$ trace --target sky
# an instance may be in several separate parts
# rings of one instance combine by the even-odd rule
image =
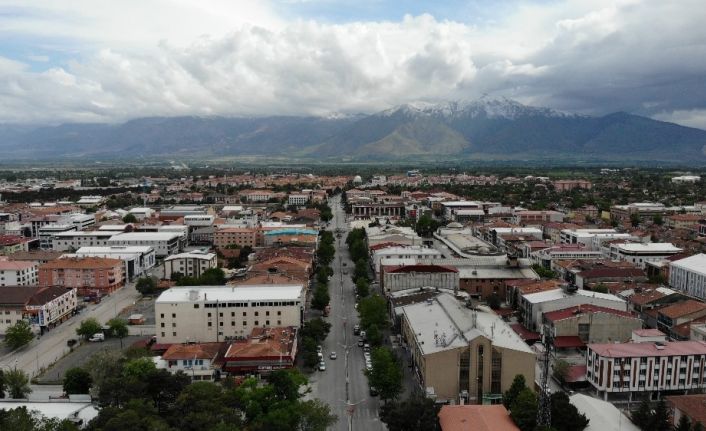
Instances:
[[[706,11],[703,0],[177,0],[0,0],[0,123],[55,124],[66,122],[120,122],[139,117],[191,115],[206,116],[330,115],[377,112],[402,103],[476,99],[484,95],[510,98],[526,104],[593,116],[622,111],[706,129]]]

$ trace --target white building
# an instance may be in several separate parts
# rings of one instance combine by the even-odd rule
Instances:
[[[309,199],[309,195],[307,194],[290,194],[288,197],[288,205],[297,206],[305,206]]]
[[[247,337],[255,327],[301,326],[304,302],[304,289],[302,285],[252,285],[245,287],[211,286],[177,287],[166,290],[156,299],[155,312],[157,343],[208,342],[220,341]]]
[[[53,286],[39,289],[29,300],[26,306],[26,311],[33,316],[33,322],[43,328],[51,328],[66,319],[69,318],[78,305],[77,292],[77,288],[68,288],[61,286]]]
[[[53,223],[42,226],[38,230],[38,235],[40,243],[40,249],[45,250],[51,250],[53,246],[53,237],[57,234],[62,232],[77,231],[77,226],[70,224],[59,224]]]
[[[616,243],[610,245],[610,259],[630,262],[639,267],[644,269],[646,266],[646,262],[655,262],[660,261],[670,256],[680,253],[682,249],[675,246],[671,243]]]
[[[38,282],[38,265],[36,262],[26,261],[18,261],[0,260],[0,286],[36,286]]]
[[[520,297],[518,309],[523,317],[525,326],[529,329],[537,332],[543,323],[543,314],[552,311],[562,310],[571,307],[580,305],[589,304],[621,311],[628,311],[628,303],[616,295],[607,294],[584,290],[579,290],[571,292],[558,288],[556,289],[523,295]]]
[[[588,344],[587,349],[587,380],[597,391],[602,392],[606,401],[610,393],[618,393],[629,394],[630,399],[634,394],[648,392],[681,391],[706,389],[706,341],[678,341],[676,342],[665,342]]]
[[[79,200],[75,203],[80,206],[91,207],[100,205],[104,202],[105,198],[101,196],[81,196]]]
[[[129,233],[123,233],[115,235],[108,241],[108,246],[151,246],[155,251],[157,257],[165,257],[177,253],[181,250],[182,241],[182,237],[180,233],[166,232],[131,232]]]
[[[678,260],[670,263],[669,280],[670,286],[691,296],[698,298],[702,300],[706,300],[706,254],[702,253]]]
[[[96,221],[94,214],[72,214],[65,218],[65,223],[75,225],[78,230],[83,230],[88,228],[91,226],[95,225]]]
[[[129,210],[128,213],[134,215],[137,220],[143,220],[149,218],[151,218],[155,213],[156,212],[152,209],[147,207],[137,207]]]
[[[74,231],[60,232],[53,235],[52,242],[52,251],[69,251],[76,250],[82,247],[101,247],[108,246],[108,241],[116,232],[95,230],[97,231]]]
[[[193,214],[184,216],[184,225],[191,227],[205,227],[212,226],[215,220],[215,216],[207,214],[206,215],[200,214]]]
[[[601,245],[605,242],[615,240],[637,241],[639,239],[628,233],[620,233],[613,229],[565,229],[561,231],[561,243],[566,244],[581,244],[591,250],[599,250]]]
[[[396,247],[391,247],[374,250],[372,258],[373,264],[376,274],[379,274],[381,260],[390,258],[391,259],[439,259],[443,258],[442,253],[436,249],[419,246]]]
[[[482,203],[474,201],[448,201],[444,202],[440,202],[440,204],[443,208],[444,213],[443,213],[445,220],[455,220],[456,213],[460,210],[483,210],[483,206]]]
[[[695,183],[700,181],[701,180],[700,176],[692,175],[683,175],[685,176],[680,176],[674,177],[670,180],[674,183]]]
[[[209,253],[198,251],[177,254],[167,257],[164,261],[165,274],[164,279],[171,279],[173,274],[178,272],[184,276],[193,277],[200,277],[206,270],[217,267],[217,257],[215,253]]]
[[[150,246],[110,246],[108,247],[81,247],[73,254],[64,256],[87,257],[115,258],[123,260],[125,264],[124,272],[127,279],[133,279],[140,276],[150,269],[154,267],[156,263],[156,251]]]

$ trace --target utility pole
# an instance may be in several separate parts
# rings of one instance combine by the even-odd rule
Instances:
[[[549,333],[549,329],[543,326],[542,337],[543,341],[544,351],[542,356],[539,400],[536,421],[537,427],[547,427],[551,426],[551,404],[549,384],[550,356],[551,335]]]

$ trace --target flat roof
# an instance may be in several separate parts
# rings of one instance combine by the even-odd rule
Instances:
[[[670,265],[676,267],[701,274],[706,275],[706,254],[701,253],[672,262]]]
[[[300,300],[303,288],[302,284],[296,285],[249,285],[245,287],[221,286],[190,286],[176,287],[165,290],[157,299],[155,303],[202,302],[206,300],[211,301],[246,301],[269,300]],[[192,291],[196,292],[196,300],[189,299]]]
[[[589,344],[588,348],[594,351],[600,356],[614,358],[628,357],[659,356],[703,355],[706,354],[706,342],[702,341],[676,341],[674,342],[661,342],[657,344],[653,342],[627,343],[613,343]]]
[[[74,254],[102,253],[113,254],[138,253],[148,253],[154,250],[151,246],[105,246],[101,247],[95,246],[87,246],[85,247],[80,247]]]
[[[110,238],[110,241],[167,241],[181,237],[180,234],[175,232],[131,232],[129,233],[123,233],[117,234]]]
[[[184,258],[200,259],[209,260],[213,259],[217,255],[214,253],[207,253],[191,252],[182,253],[173,255],[171,255],[164,260],[167,261],[173,260],[177,259]]]
[[[60,232],[55,234],[54,237],[86,237],[97,236],[110,237],[117,234],[113,231],[105,231],[95,230],[93,231],[76,231]]]
[[[579,296],[595,298],[612,301],[623,303],[625,303],[625,301],[617,296],[612,294],[602,293],[592,291],[588,291],[580,289],[573,293],[568,293],[560,288],[556,289],[524,295],[525,300],[531,303],[539,303],[552,301],[574,296]]]
[[[682,251],[682,249],[675,246],[671,243],[646,243],[648,244],[640,243],[623,243],[615,245],[618,249],[630,252],[661,252],[676,253]]]

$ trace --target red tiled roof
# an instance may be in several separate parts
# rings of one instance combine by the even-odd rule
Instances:
[[[197,344],[172,344],[162,356],[162,359],[167,360],[194,359],[207,359],[211,360],[215,358],[218,352],[224,343],[199,343]]]
[[[657,329],[651,328],[653,329],[643,329],[633,330],[633,333],[641,337],[649,337],[664,336],[665,334],[658,329]]]
[[[522,325],[518,323],[510,325],[513,330],[525,341],[537,341],[541,339],[541,337],[539,333],[531,331],[527,329]]]
[[[559,310],[544,313],[544,317],[550,321],[556,321],[570,318],[583,313],[607,313],[619,316],[637,318],[632,313],[589,304],[581,304],[583,305],[574,306]]]
[[[601,267],[603,268],[595,268],[580,272],[578,275],[585,278],[608,278],[631,277],[646,277],[645,272],[639,268]]]
[[[511,419],[508,412],[502,404],[494,405],[443,405],[438,414],[440,427],[444,431],[520,431]]]
[[[573,383],[587,380],[586,379],[587,369],[587,365],[573,365],[569,367],[568,373],[565,380],[569,383]]]
[[[706,310],[706,304],[696,300],[689,299],[689,300],[684,301],[673,304],[660,309],[659,313],[669,318],[674,319],[701,311]]]
[[[628,357],[657,356],[706,355],[706,342],[702,341],[678,341],[676,342],[665,342],[661,343],[662,348],[658,348],[656,344],[648,342],[640,343],[615,343],[589,344],[588,348],[594,351],[601,356],[613,358]]]
[[[585,347],[585,343],[577,336],[558,336],[553,338],[553,343],[556,348],[578,348]]]
[[[666,400],[669,405],[677,409],[682,413],[690,417],[693,424],[694,423],[699,422],[706,426],[706,394],[695,394],[691,395],[686,395],[670,396],[666,397]]]
[[[54,260],[46,263],[41,266],[40,269],[62,269],[66,268],[87,269],[108,269],[116,267],[122,268],[123,264],[123,261],[119,259],[95,257],[85,257],[81,258],[67,258]]]
[[[15,245],[23,243],[30,241],[28,240],[30,239],[19,236],[13,235],[0,235],[0,246],[4,246]]]

